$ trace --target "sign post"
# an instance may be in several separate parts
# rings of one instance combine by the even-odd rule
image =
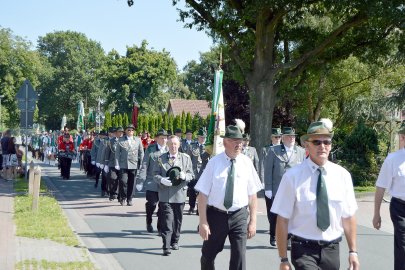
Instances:
[[[27,160],[28,150],[28,129],[33,129],[33,118],[36,105],[36,102],[38,98],[37,94],[34,89],[32,85],[28,79],[26,79],[21,87],[17,93],[16,98],[18,102],[18,106],[20,110],[20,128],[25,130],[25,137],[26,135],[25,144],[25,179],[27,182],[28,172],[27,174],[28,168]]]

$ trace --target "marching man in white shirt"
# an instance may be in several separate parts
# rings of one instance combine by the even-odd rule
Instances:
[[[229,267],[230,270],[246,270],[246,241],[256,235],[256,221],[257,193],[262,187],[259,177],[250,158],[242,154],[243,136],[241,130],[236,126],[227,126],[223,142],[226,151],[215,156],[208,162],[203,173],[196,184],[195,189],[199,191],[198,200],[198,204],[200,220],[199,225],[199,234],[204,240],[202,248],[201,265],[201,270],[211,270],[215,269],[214,261],[218,253],[222,251],[227,237],[228,237],[231,245],[231,255]]]
[[[356,222],[355,213],[358,207],[356,202],[350,173],[341,166],[328,161],[333,135],[331,121],[329,125],[320,121],[310,124],[306,134],[301,137],[310,156],[304,162],[291,168],[284,174],[272,207],[271,211],[277,214],[276,240],[278,244],[278,250],[281,261],[279,269],[292,269],[287,256],[287,241],[288,233],[291,233],[291,261],[296,270],[305,269],[319,269],[336,270],[340,269],[339,243],[342,239],[342,234],[345,234],[349,249],[349,270],[359,270],[359,263],[356,244]]]
[[[374,228],[380,229],[381,223],[380,208],[385,190],[388,189],[390,194],[392,197],[390,205],[390,213],[394,228],[394,270],[405,270],[405,189],[405,122],[403,122],[398,132],[399,138],[400,149],[397,151],[388,155],[383,164],[378,178],[376,184],[377,189],[376,190],[375,196],[373,224]]]

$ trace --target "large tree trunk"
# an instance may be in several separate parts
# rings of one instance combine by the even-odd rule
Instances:
[[[277,89],[274,86],[274,72],[268,76],[266,80],[259,81],[254,78],[247,81],[249,87],[250,95],[250,127],[252,142],[251,140],[251,145],[256,147],[260,156],[261,152],[261,148],[271,142],[271,132],[273,116],[273,112],[275,105]]]

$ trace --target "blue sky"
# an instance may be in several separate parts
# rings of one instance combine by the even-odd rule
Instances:
[[[207,52],[212,45],[212,40],[203,32],[199,32],[193,29],[185,29],[182,22],[177,22],[179,17],[175,7],[171,5],[172,0],[134,0],[134,5],[129,8],[126,0],[26,0],[22,1],[10,0],[0,0],[0,27],[12,29],[14,34],[29,40],[36,46],[37,38],[53,31],[70,30],[84,33],[87,37],[100,43],[106,52],[114,48],[121,54],[125,54],[127,45],[131,46],[135,44],[139,46],[144,39],[148,41],[149,47],[159,51],[163,49],[169,52],[181,70],[189,60],[199,60],[199,52]]]

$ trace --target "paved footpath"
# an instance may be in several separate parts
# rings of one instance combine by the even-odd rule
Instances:
[[[56,167],[43,165],[44,179],[54,192],[55,196],[64,210],[74,230],[88,248],[97,265],[101,269],[129,269],[166,270],[199,269],[200,252],[202,241],[196,231],[198,216],[185,214],[180,242],[180,250],[174,251],[167,257],[162,256],[162,240],[154,233],[147,233],[145,229],[144,194],[139,192],[134,200],[134,206],[120,206],[117,201],[111,202],[106,198],[101,198],[99,189],[94,189],[94,180],[86,178],[83,173],[78,169],[76,164],[72,171],[70,180],[62,180]],[[393,269],[393,242],[392,227],[388,211],[388,204],[384,204],[382,208],[383,218],[383,227],[381,231],[374,230],[371,223],[373,204],[373,197],[369,195],[358,199],[359,204],[358,219],[358,248],[362,269]],[[248,240],[247,251],[247,269],[278,269],[278,254],[276,248],[269,248],[268,224],[265,212],[265,205],[264,198],[259,198],[257,234],[253,239]],[[216,269],[228,269],[229,253],[229,243],[225,244],[224,251],[219,254],[216,260]],[[341,245],[341,269],[347,269],[348,246],[344,240]],[[184,208],[187,212],[188,205]]]

